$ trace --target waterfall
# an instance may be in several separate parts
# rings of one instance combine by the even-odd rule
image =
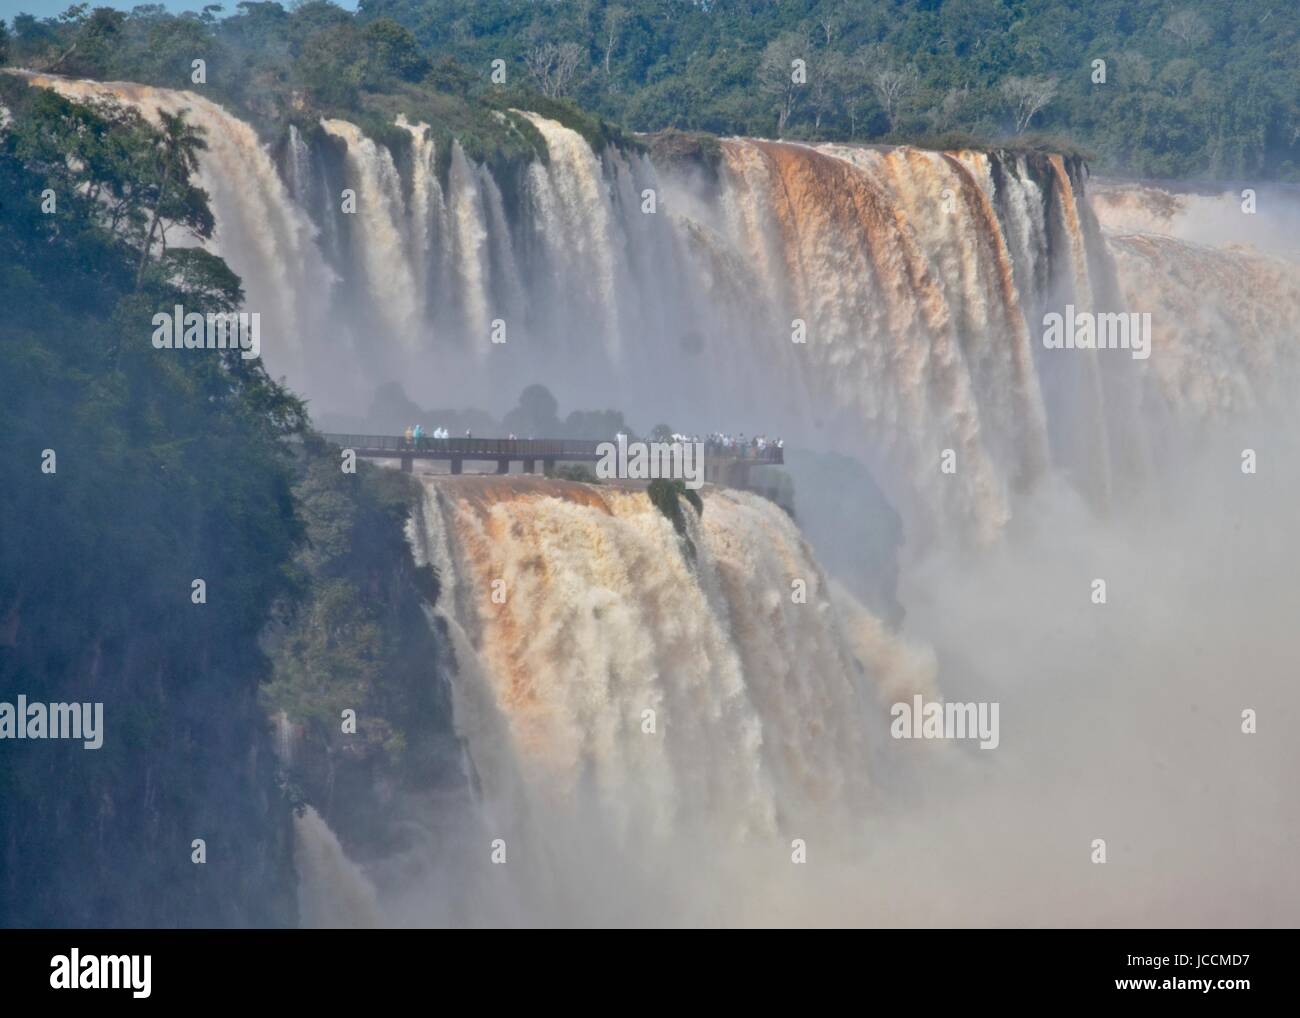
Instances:
[[[458,143],[453,143],[450,176],[454,237],[453,254],[463,303],[465,328],[468,342],[481,350],[488,340],[489,322],[492,316],[489,301],[489,277],[488,236],[482,199],[475,174]]]
[[[706,488],[702,517],[688,511],[694,556],[642,491],[516,476],[506,479],[421,477],[425,497],[407,532],[419,562],[436,566],[443,585],[436,609],[452,639],[457,664],[453,708],[479,783],[486,832],[515,854],[506,870],[530,906],[547,912],[583,901],[598,915],[587,880],[652,881],[656,863],[691,846],[741,859],[810,832],[851,831],[872,798],[872,752],[884,733],[879,702],[882,693],[929,692],[933,672],[829,582],[790,518],[768,500],[744,492]],[[598,878],[579,860],[605,854]]]
[[[788,517],[767,500],[740,492],[710,492],[696,533],[698,557],[694,564],[680,552],[674,529],[641,492],[591,489],[552,481],[535,491],[522,481],[504,490],[470,479],[459,485],[426,477],[424,527],[416,548],[450,545],[441,555],[444,575],[456,575],[448,612],[472,645],[477,667],[529,784],[552,809],[587,791],[630,825],[644,820],[649,832],[669,833],[677,821],[725,818],[736,835],[776,829],[777,818],[866,782],[862,687],[823,578]],[[654,787],[652,816],[633,818],[627,792],[633,777]],[[659,737],[641,736],[644,710],[656,711]],[[795,579],[807,584],[808,604],[794,604],[789,592]],[[509,592],[504,605],[492,602],[494,580]],[[467,732],[471,748],[481,744],[481,733]]]
[[[336,836],[312,807],[306,806],[302,814],[294,817],[295,849],[295,864],[299,877],[299,903],[300,925],[307,928],[374,928],[381,925],[376,892],[359,867],[347,858]]]
[[[1011,269],[1010,255],[986,191],[968,167],[942,154],[901,150],[885,153],[857,149],[729,142],[726,151],[735,187],[749,192],[734,205],[747,210],[745,231],[777,235],[762,262],[772,292],[788,280],[787,306],[810,330],[806,348],[786,357],[790,371],[812,376],[808,388],[856,411],[855,417],[878,434],[876,444],[886,474],[905,477],[920,494],[919,511],[946,507],[944,522],[960,528],[959,519],[974,520],[988,537],[1007,519],[1010,486],[1026,485],[1045,469],[1047,458],[1045,418],[1026,321]],[[941,490],[950,481],[935,466],[941,449],[952,447],[963,464],[956,499]]]
[[[619,315],[621,273],[617,262],[624,250],[623,238],[616,235],[612,207],[601,161],[578,133],[535,114],[525,113],[547,142],[551,164],[534,163],[530,169],[530,182],[536,217],[535,226],[545,253],[544,268],[548,292],[566,295],[558,306],[557,327],[579,336],[585,332],[603,341],[612,355],[616,355],[621,338]]]
[[[356,197],[356,235],[360,252],[360,265],[373,303],[380,311],[387,330],[385,337],[395,343],[415,344],[419,338],[420,287],[418,283],[407,230],[409,222],[403,196],[402,182],[390,152],[367,137],[352,123],[334,119],[322,119],[321,125],[327,133],[346,144],[348,174],[346,178]]]
[[[479,165],[454,139],[440,152],[430,124],[396,118],[411,144],[397,155],[346,120],[326,119],[314,135],[291,126],[278,146],[262,145],[251,126],[191,92],[28,76],[73,98],[116,97],[155,118],[159,109],[188,108],[209,139],[199,169],[218,223],[213,244],[245,282],[249,308],[265,312],[265,360],[328,417],[363,414],[375,385],[400,378],[420,406],[481,406],[500,415],[525,385],[541,381],[568,407],[613,406],[646,428],[662,420],[689,431],[762,432],[864,461],[908,520],[912,542],[995,543],[1023,498],[1055,473],[1066,477],[1104,512],[1150,470],[1153,425],[1184,417],[1196,420],[1277,399],[1294,359],[1287,326],[1298,278],[1291,231],[1260,250],[1199,244],[1194,226],[1210,210],[1225,224],[1227,201],[1101,188],[1104,233],[1088,199],[1083,168],[1062,157],[725,139],[713,176],[631,151],[595,151],[577,131],[526,111],[549,156],[523,165]],[[1080,310],[1154,312],[1154,357],[1136,365],[1122,351],[1044,350],[1043,316],[1068,304]],[[1280,301],[1247,307],[1239,287],[1266,286]],[[356,191],[357,213],[342,212],[340,191]],[[1216,295],[1211,308],[1185,313],[1206,290]],[[946,449],[956,458],[954,474],[938,469]],[[491,341],[495,321],[505,323],[504,344]],[[1234,221],[1230,238],[1240,242],[1247,228]]]
[[[301,133],[296,125],[290,125],[289,133],[287,173],[290,192],[296,205],[306,207],[309,201],[310,189],[310,153]]]
[[[324,324],[320,295],[328,291],[332,278],[315,244],[315,230],[306,214],[294,203],[266,147],[261,143],[252,127],[198,94],[127,83],[104,83],[32,74],[30,83],[53,88],[70,99],[85,101],[113,98],[136,109],[156,124],[160,111],[188,110],[189,121],[203,130],[208,150],[201,155],[197,182],[209,193],[216,226],[210,248],[227,260],[243,280],[247,307],[262,314],[261,344],[265,358],[273,365],[296,365],[309,355],[309,344]],[[168,237],[168,243],[188,243],[184,237]]]
[[[1300,316],[1300,278],[1293,260],[1251,251],[1213,247],[1166,236],[1147,234],[1120,234],[1109,237],[1108,247],[1116,260],[1127,300],[1150,311],[1158,323],[1177,323],[1178,341],[1167,345],[1151,362],[1164,403],[1184,421],[1207,423],[1227,415],[1236,416],[1273,405],[1295,391],[1294,324]],[[1186,304],[1189,291],[1198,294],[1195,308]],[[1224,343],[1224,336],[1236,337],[1237,343]]]

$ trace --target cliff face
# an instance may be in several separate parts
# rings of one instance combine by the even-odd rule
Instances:
[[[445,648],[444,630],[427,615],[438,601],[440,581],[431,566],[416,567],[403,529],[418,499],[418,486],[405,474],[362,463],[354,476],[340,472],[336,450],[308,451],[300,460],[294,494],[307,538],[293,565],[302,597],[290,614],[274,620],[263,639],[275,667],[261,699],[265,713],[276,720],[282,777],[300,815],[299,829],[309,840],[322,830],[332,831],[346,855],[360,864],[394,856],[412,847],[407,818],[421,809],[414,800],[463,796],[468,791],[452,719],[447,677],[454,665]]]
[[[215,926],[293,926],[299,923],[298,890],[304,867],[313,873],[329,862],[383,865],[413,848],[410,816],[448,811],[469,794],[444,678],[453,665],[444,647],[445,625],[428,614],[440,594],[433,569],[416,566],[403,531],[419,490],[404,474],[363,464],[358,475],[342,475],[334,453],[310,444],[294,464],[293,504],[305,537],[289,568],[290,590],[265,612],[270,625],[252,624],[235,639],[201,623],[221,614],[216,583],[208,604],[192,605],[183,586],[161,625],[145,624],[147,598],[108,599],[95,577],[116,560],[111,543],[82,565],[92,584],[88,604],[67,594],[65,574],[27,572],[20,591],[0,584],[0,701],[103,702],[103,746],[89,751],[77,740],[5,740],[0,775],[0,925],[22,927]],[[109,503],[95,525],[109,530],[126,523]],[[46,504],[45,526],[57,534],[62,515]],[[193,839],[204,840],[205,862],[193,862]],[[355,729],[343,731],[342,711],[355,711]],[[144,588],[164,583],[156,570],[142,578]]]
[[[0,779],[0,927],[215,926],[291,926],[297,924],[290,815],[276,778],[269,728],[257,704],[254,684],[207,662],[171,652],[146,627],[130,636],[104,628],[78,645],[60,640],[63,622],[33,607],[20,613],[16,640],[0,649],[0,688],[11,701],[13,689],[54,702],[94,699],[104,703],[105,744],[98,750],[84,749],[79,741],[27,741],[6,743]],[[206,862],[193,862],[193,840],[205,841]]]

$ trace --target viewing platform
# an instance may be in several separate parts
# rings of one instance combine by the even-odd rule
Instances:
[[[360,458],[398,460],[403,471],[412,472],[415,459],[447,462],[450,474],[462,474],[466,462],[493,463],[497,474],[508,474],[512,462],[520,462],[523,473],[534,474],[552,470],[557,463],[596,463],[604,457],[602,446],[614,443],[614,438],[601,441],[577,440],[487,438],[428,438],[409,440],[402,436],[346,434],[322,434],[322,438],[345,449],[351,449]],[[784,464],[783,449],[770,442],[763,449],[751,444],[740,446],[704,441],[705,480],[728,485],[742,486],[749,467]]]

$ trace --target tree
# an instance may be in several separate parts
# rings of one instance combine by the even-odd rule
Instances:
[[[858,120],[873,91],[870,82],[870,74],[873,60],[871,51],[863,47],[841,63],[841,101],[844,111],[849,117],[850,137],[856,137],[858,132]]]
[[[65,74],[94,76],[102,73],[114,53],[121,45],[121,32],[127,16],[123,13],[103,6],[86,15],[68,23],[76,28],[72,43],[50,66],[48,70]]]
[[[970,88],[949,88],[940,103],[934,120],[939,130],[950,130],[956,127],[961,121],[963,109],[970,103]]]
[[[817,21],[817,24],[824,34],[825,46],[830,47],[832,43],[833,37],[840,27],[841,21],[838,13],[828,11],[820,16]]]
[[[910,64],[902,68],[883,66],[876,68],[871,75],[872,88],[886,116],[891,130],[896,129],[898,121],[904,109],[911,101],[919,88],[919,75],[916,67]]]
[[[381,86],[396,81],[414,82],[420,80],[429,69],[429,61],[421,52],[414,38],[408,30],[391,19],[381,18],[367,25],[363,34],[367,51],[367,79],[369,83]]]
[[[1185,58],[1170,60],[1162,70],[1156,82],[1165,93],[1175,98],[1181,98],[1189,93],[1196,77],[1198,69],[1196,62]]]
[[[804,39],[796,33],[786,33],[769,43],[760,59],[756,77],[759,90],[774,103],[777,114],[777,137],[783,136],[803,93],[804,83],[796,73],[796,61],[804,59],[807,47]]]
[[[186,109],[174,114],[159,110],[160,133],[155,144],[156,197],[136,276],[137,290],[141,284],[159,225],[163,223],[162,240],[165,251],[166,218],[195,227],[204,237],[212,231],[212,216],[206,205],[206,196],[189,185],[189,177],[198,170],[198,153],[207,149],[202,130],[185,121]],[[204,216],[194,206],[194,199],[201,195]]]
[[[169,284],[175,289],[183,304],[190,306],[201,306],[210,311],[224,313],[237,311],[245,299],[240,279],[220,257],[200,247],[180,247],[164,253],[160,258]]]
[[[537,438],[554,437],[560,433],[560,423],[558,417],[558,402],[545,386],[538,384],[531,384],[524,389],[519,398],[518,406],[505,416],[502,423],[511,432],[518,435]]]
[[[294,68],[295,76],[317,101],[338,106],[354,106],[364,77],[363,56],[355,28],[349,23],[339,23],[313,32],[306,40]]]
[[[845,86],[848,76],[846,59],[836,51],[828,51],[817,57],[811,70],[810,87],[815,129],[820,132],[824,118],[833,112],[836,106],[843,98],[846,90]]]
[[[1047,106],[1057,92],[1057,79],[1039,76],[1013,76],[1003,81],[1000,90],[1011,106],[1016,122],[1016,134],[1023,133],[1035,114]]]
[[[567,94],[586,51],[576,43],[567,42],[562,44],[544,43],[532,47],[525,55],[525,64],[541,93],[549,98],[559,98]]]
[[[610,78],[611,70],[611,56],[618,43],[624,25],[630,17],[630,12],[624,7],[615,5],[606,9],[602,26],[602,39],[604,50],[603,62],[606,78]]]
[[[1209,38],[1210,30],[1202,18],[1193,9],[1185,8],[1171,15],[1164,24],[1163,30],[1185,47],[1192,48],[1199,46]]]
[[[1152,77],[1152,61],[1140,51],[1135,49],[1128,49],[1119,53],[1116,60],[1120,74],[1120,83],[1128,86],[1145,85],[1149,83]]]
[[[439,91],[467,97],[475,81],[475,75],[451,56],[445,56],[433,63],[425,77],[425,81]]]
[[[466,6],[439,0],[363,0],[356,14],[328,0],[198,1],[194,9],[221,2],[234,16],[172,15],[159,3],[136,5],[125,18],[94,0],[59,18],[9,17],[8,62],[71,75],[188,88],[191,59],[202,54],[222,103],[257,120],[307,105],[344,118],[360,101],[360,90],[436,92],[467,102],[483,130],[446,108],[451,133],[482,135],[484,156],[518,142],[482,122],[478,85],[493,58],[515,58],[520,80],[550,95],[580,96],[602,116],[640,132],[676,127],[722,134],[791,134],[805,116],[822,137],[896,136],[920,126],[981,136],[1034,130],[1046,122],[1095,152],[1097,168],[1159,174],[1206,174],[1211,165],[1237,165],[1253,176],[1300,177],[1300,140],[1292,128],[1295,87],[1286,17],[1263,2],[1253,36],[1222,30],[1208,0],[1125,0],[1090,16],[1080,5],[1007,3],[996,0],[904,0],[854,7],[840,0],[800,4],[666,0],[576,0],[570,3],[504,0]],[[1021,110],[999,86],[1012,75],[1057,75],[1061,87],[1047,108]],[[1073,54],[1107,61],[1111,85],[1098,89],[1061,69]],[[838,86],[816,66],[833,53],[849,54],[850,72]],[[791,60],[807,59],[806,80],[794,81]],[[1192,57],[1199,71],[1191,74],[1174,62]],[[419,77],[424,61],[445,63]]]

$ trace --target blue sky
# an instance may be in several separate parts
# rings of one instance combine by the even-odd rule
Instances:
[[[40,17],[49,17],[61,13],[72,5],[73,0],[0,0],[0,16],[9,22],[17,13],[27,13]],[[172,12],[199,11],[208,3],[221,3],[227,14],[234,13],[236,0],[157,0]],[[92,7],[106,6],[128,11],[139,4],[141,0],[89,0]],[[333,0],[336,4],[348,9],[355,9],[357,0]],[[290,0],[279,0],[284,6],[288,6]]]

